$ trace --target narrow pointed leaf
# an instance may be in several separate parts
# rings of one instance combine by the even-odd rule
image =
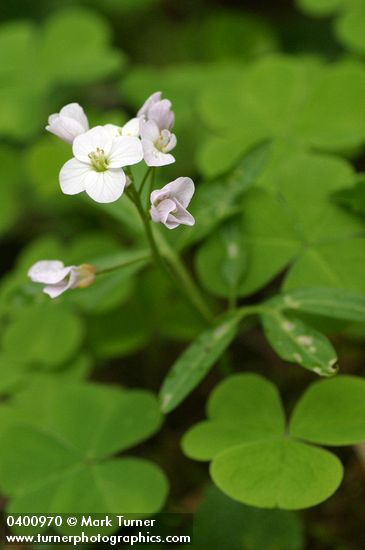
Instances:
[[[183,353],[173,365],[163,383],[159,396],[161,404],[161,409],[164,413],[168,413],[178,406],[191,392],[200,382],[204,378],[211,368],[231,343],[237,332],[240,316],[236,314],[227,318],[215,327],[208,330],[201,334]]]
[[[269,342],[278,355],[286,361],[299,364],[303,367],[312,371],[321,376],[331,376],[337,372],[337,357],[336,352],[330,342],[324,335],[297,319],[291,319],[278,312],[272,312],[263,314],[261,318],[264,331]]]
[[[306,313],[325,316],[342,320],[358,322],[365,322],[365,295],[349,291],[345,289],[325,288],[307,288],[290,291],[284,294],[276,303],[286,309],[300,311]]]

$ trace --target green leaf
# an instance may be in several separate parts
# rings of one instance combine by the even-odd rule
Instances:
[[[342,151],[362,145],[365,139],[365,109],[362,99],[365,92],[365,70],[361,63],[353,61],[344,61],[329,65],[321,65],[318,61],[280,56],[269,56],[254,62],[241,72],[234,86],[219,87],[201,94],[199,105],[204,122],[212,130],[205,141],[201,140],[201,145],[198,153],[199,167],[205,175],[211,177],[226,171],[249,148],[265,139],[281,140],[301,144],[302,148],[309,150],[314,147],[324,151]]]
[[[239,444],[273,438],[284,434],[285,426],[285,419],[279,395],[275,387],[262,377],[254,374],[237,374],[226,379],[211,393],[207,405],[207,415],[210,420],[199,423],[189,430],[183,439],[182,446],[186,455],[197,460],[208,460],[213,458],[222,451]],[[259,409],[256,404],[260,403]]]
[[[336,34],[340,41],[351,51],[357,54],[365,54],[365,6],[362,0],[353,0],[353,2],[349,3],[348,10],[345,10],[343,16],[337,19],[334,26],[335,28]]]
[[[326,16],[331,14],[336,11],[340,8],[345,4],[344,0],[296,0],[296,2],[301,9],[307,13],[311,15],[318,16]]]
[[[334,198],[336,202],[343,206],[348,208],[352,211],[361,215],[365,215],[365,181],[363,175],[359,175],[359,176],[354,187],[352,188],[341,190],[334,194]]]
[[[332,495],[338,487],[342,479],[343,471],[341,463],[332,453],[300,442],[283,439],[279,439],[275,441],[263,441],[237,446],[219,454],[213,461],[211,465],[211,474],[214,481],[221,490],[232,498],[248,505],[265,508],[279,507],[283,509],[291,510],[307,508],[318,504]]]
[[[8,430],[2,432],[0,454],[0,484],[4,493],[12,498],[7,510],[14,513],[19,511],[62,513],[71,509],[75,512],[103,513],[121,510],[126,513],[150,514],[159,511],[166,497],[167,485],[165,477],[158,467],[144,460],[132,458],[118,459],[107,459],[112,455],[139,443],[158,429],[161,418],[155,398],[146,391],[125,391],[105,386],[78,384],[62,384],[44,381],[34,385],[16,397],[13,409],[17,416]]]
[[[111,41],[110,30],[101,16],[91,11],[77,7],[63,10],[51,15],[47,20],[44,29],[39,53],[40,61],[40,71],[44,71],[48,78],[54,82],[77,83],[88,83],[107,76],[119,69],[125,61],[123,54],[119,51],[113,50],[109,45]]]
[[[63,363],[73,355],[81,345],[83,338],[83,326],[80,319],[68,308],[60,304],[45,303],[24,308],[5,330],[3,334],[3,348],[6,353],[15,360],[17,359],[28,364],[54,368]]]
[[[263,286],[284,269],[289,262],[293,259],[300,249],[300,240],[295,229],[292,225],[291,220],[278,201],[261,189],[253,189],[246,195],[243,204],[243,225],[244,229],[243,238],[244,245],[247,249],[248,262],[246,274],[239,288],[239,295],[246,295],[251,294]]]
[[[326,16],[333,15],[338,16],[333,23],[335,33],[339,41],[352,52],[362,55],[365,51],[365,8],[363,0],[297,0],[297,4],[302,10],[310,15],[317,16]]]
[[[243,216],[245,233],[243,239],[247,246],[248,264],[246,275],[240,287],[240,295],[247,295],[259,289],[287,267],[289,268],[283,284],[285,290],[308,287],[329,287],[346,289],[365,294],[365,285],[360,266],[365,263],[364,229],[365,225],[363,221],[340,208],[332,201],[333,193],[337,190],[352,186],[354,175],[349,164],[339,158],[294,152],[288,156],[283,143],[281,148],[275,147],[272,160],[258,182],[260,189],[252,189],[245,196],[243,202]]]
[[[37,194],[41,197],[48,198],[60,195],[60,190],[58,178],[60,170],[64,163],[69,160],[71,155],[69,145],[52,137],[47,136],[36,143],[25,151],[25,167],[29,180]]]
[[[356,322],[365,322],[365,295],[354,293],[345,289],[319,288],[306,288],[304,289],[294,289],[275,299],[274,304],[288,310],[330,317],[330,318]]]
[[[247,262],[245,245],[242,238],[242,229],[239,220],[231,220],[220,227],[200,248],[196,257],[196,266],[199,276],[205,287],[216,295],[226,297],[236,296],[246,270]]]
[[[202,500],[194,516],[194,544],[201,550],[210,550],[216,548],[229,548],[229,550],[276,550],[280,549],[291,550],[300,550],[304,548],[303,530],[299,518],[295,513],[281,510],[264,510],[243,505],[226,497],[223,493],[213,486],[209,486],[205,492]]]
[[[198,242],[208,235],[224,221],[241,211],[240,199],[255,183],[267,165],[271,152],[271,146],[269,142],[263,142],[248,151],[231,171],[225,176],[224,181],[220,178],[216,181],[210,181],[200,184],[197,188],[192,205],[191,210],[196,220],[196,224],[185,232],[181,238],[182,246],[190,245],[194,243]]]
[[[21,387],[25,380],[27,375],[27,366],[21,360],[17,360],[2,353],[0,356],[0,395],[11,393]]]
[[[148,392],[143,390],[125,391],[112,387],[81,383],[69,383],[60,384],[49,379],[31,386],[22,393],[18,394],[15,399],[17,408],[31,424],[54,432],[78,452],[86,455],[91,459],[102,459],[118,451],[127,449],[144,440],[158,429],[162,420],[154,396]]]
[[[352,376],[340,376],[330,380],[321,381],[311,385],[298,402],[293,412],[290,424],[290,434],[295,437],[305,439],[309,441],[326,445],[346,445],[355,444],[365,440],[365,380]]]
[[[230,344],[236,335],[240,318],[236,313],[227,317],[214,327],[201,334],[183,353],[174,363],[164,381],[160,391],[159,397],[161,404],[161,410],[165,413],[171,412],[175,408],[182,402],[201,381]]]
[[[272,311],[268,312],[264,312],[261,316],[262,323],[265,335],[273,348],[282,359],[297,364],[322,376],[331,376],[337,372],[337,356],[333,347],[329,341],[325,336],[298,319],[289,318],[277,311]]]

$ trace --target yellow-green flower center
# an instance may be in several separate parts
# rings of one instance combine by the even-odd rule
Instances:
[[[90,159],[91,163],[92,166],[95,171],[100,172],[106,171],[108,168],[108,163],[109,165],[108,159],[104,152],[104,150],[97,147],[96,150],[88,155]]]

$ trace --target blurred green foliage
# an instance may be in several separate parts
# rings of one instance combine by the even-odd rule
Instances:
[[[159,244],[172,258],[180,250],[214,313],[222,312],[227,304],[245,304],[305,288],[324,287],[365,293],[364,192],[365,101],[365,13],[363,0],[293,0],[282,5],[266,0],[259,7],[256,2],[132,0],[41,0],[37,3],[20,0],[5,3],[0,13],[0,229],[2,244],[0,295],[0,394],[4,401],[0,410],[0,486],[11,511],[126,511],[150,514],[162,509],[196,511],[198,548],[222,548],[222,535],[228,550],[266,548],[356,548],[364,525],[356,514],[361,507],[363,474],[345,450],[339,455],[350,472],[341,491],[326,504],[302,516],[304,536],[296,514],[250,508],[210,488],[202,497],[208,470],[180,457],[179,438],[203,416],[203,403],[224,373],[246,370],[264,372],[281,390],[290,411],[301,392],[305,392],[291,416],[292,439],[285,443],[291,466],[285,472],[281,506],[295,508],[321,501],[335,490],[342,476],[340,462],[333,454],[294,439],[332,446],[357,443],[365,436],[363,420],[364,329],[363,310],[354,319],[355,304],[344,305],[353,315],[336,314],[335,307],[319,312],[304,306],[299,314],[322,315],[323,332],[330,332],[328,318],[339,319],[348,332],[334,338],[342,372],[359,375],[321,382],[306,389],[314,375],[276,359],[255,327],[245,339],[234,319],[227,333],[213,332],[172,284],[152,268],[139,219],[125,197],[111,205],[96,204],[83,197],[65,197],[59,190],[58,171],[71,156],[70,147],[44,132],[48,116],[73,100],[83,105],[92,124],[121,123],[132,117],[149,94],[159,89],[172,101],[176,116],[176,163],[157,173],[156,187],[180,175],[192,176],[198,187],[191,206],[197,222],[193,228],[157,232]],[[225,450],[212,470],[215,482],[229,495],[248,504],[273,506],[275,491],[267,485],[254,496],[249,483],[280,469],[284,410],[271,383],[261,380],[268,394],[258,396],[252,387],[241,389],[235,374],[212,393],[209,420],[192,428],[182,443],[189,456],[210,461],[218,447]],[[106,267],[135,256],[141,257],[139,262],[99,277],[91,288],[74,290],[52,302],[27,277],[28,268],[40,259],[61,259],[68,265],[87,262]],[[220,365],[168,421],[166,428],[151,441],[163,421],[154,395],[173,364],[160,394],[166,410],[172,410],[197,386],[236,336],[237,340]],[[288,361],[294,352],[282,334],[282,321],[294,322],[291,308],[266,322],[266,335],[280,356]],[[332,344],[320,333],[320,352],[301,364],[313,369],[332,360]],[[241,449],[249,419],[256,438],[250,455]],[[297,315],[307,337],[313,322]],[[307,490],[293,494],[293,477]],[[168,473],[171,495],[166,505],[168,482],[159,465]],[[222,431],[228,417],[237,429]],[[228,395],[217,398],[225,384],[231,384]],[[133,169],[136,179],[142,178],[143,166]],[[298,461],[307,465],[298,476]],[[228,449],[232,442],[239,443],[238,450]],[[231,472],[240,471],[237,484]]]

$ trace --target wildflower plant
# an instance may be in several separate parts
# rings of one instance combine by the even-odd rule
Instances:
[[[317,62],[275,55],[234,71],[212,66],[210,75],[195,75],[202,87],[199,106],[202,120],[212,131],[199,137],[195,162],[206,180],[198,182],[175,171],[180,145],[179,109],[175,115],[172,102],[158,91],[142,99],[132,118],[124,123],[107,116],[103,125],[74,101],[48,117],[49,141],[26,160],[38,168],[38,155],[49,158],[49,151],[60,151],[58,195],[63,194],[61,214],[67,219],[69,203],[93,208],[92,226],[112,224],[122,230],[124,242],[101,229],[63,243],[48,237],[38,240],[21,255],[12,278],[0,289],[0,299],[10,320],[5,326],[0,364],[11,364],[0,384],[0,393],[12,397],[0,412],[0,484],[11,512],[117,512],[150,515],[164,509],[168,493],[168,477],[154,459],[118,456],[158,433],[171,412],[199,396],[199,384],[215,369],[214,385],[206,405],[206,418],[187,428],[180,449],[191,460],[208,462],[213,485],[203,506],[235,510],[238,502],[248,518],[256,517],[257,509],[266,509],[261,517],[296,530],[296,519],[286,511],[312,507],[332,496],[342,482],[343,466],[333,447],[359,444],[365,440],[365,383],[360,377],[341,373],[341,354],[331,336],[331,328],[344,330],[365,324],[365,289],[363,271],[365,259],[363,209],[352,212],[362,180],[337,150],[353,151],[365,142],[365,116],[356,112],[365,84],[365,72],[358,62],[343,61],[330,68]],[[170,366],[162,353],[158,397],[145,390],[118,389],[84,381],[92,369],[92,357],[100,362],[132,354],[162,339],[185,342]],[[301,375],[311,383],[295,403],[286,403],[285,383],[280,391],[240,353],[243,337],[255,325],[259,325],[270,357],[278,360],[284,376]],[[167,89],[179,89],[185,72],[166,71],[162,78]],[[355,81],[353,103],[338,100],[350,77]],[[193,124],[190,107],[180,109],[189,129]],[[178,104],[182,106],[191,92],[186,81]],[[324,82],[329,84],[331,102],[323,99]],[[216,86],[232,74],[233,86]],[[126,95],[133,86],[133,76],[126,80]],[[16,454],[24,460],[11,470]],[[310,6],[312,2],[300,0],[300,6]]]

